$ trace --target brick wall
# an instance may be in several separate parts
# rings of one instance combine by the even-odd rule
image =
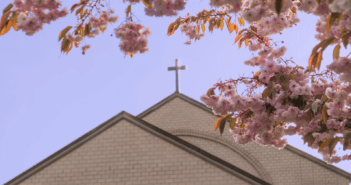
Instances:
[[[216,184],[225,185],[229,184],[242,185],[249,184],[240,179],[171,144],[155,136],[124,120],[121,121],[76,149],[30,177],[19,184],[21,185],[72,185],[76,184],[83,185],[103,185],[107,184],[130,185],[148,184],[151,185],[161,184],[174,185],[211,185]]]
[[[338,185],[348,185],[350,180],[313,162],[287,150],[279,150],[269,146],[261,146],[253,142],[245,145],[239,145],[235,143],[226,126],[222,139],[229,141],[234,145],[245,151],[255,158],[263,167],[272,179],[272,183],[276,185],[294,185],[298,184],[321,185],[337,184]],[[173,130],[186,129],[204,133],[210,136],[217,137],[219,136],[219,132],[213,132],[214,128],[214,123],[217,119],[217,117],[179,98],[174,98],[173,100],[143,118],[146,121],[160,128],[170,132]],[[259,176],[252,166],[247,166],[249,161],[238,158],[238,155],[233,150],[225,149],[216,142],[212,142],[206,139],[202,138],[193,139],[189,137],[181,136],[180,137],[195,145],[197,144],[212,154],[225,159],[229,162],[259,177]],[[236,159],[231,159],[232,157]]]

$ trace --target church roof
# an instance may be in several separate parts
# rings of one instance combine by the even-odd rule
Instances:
[[[213,111],[205,105],[187,96],[176,91],[176,92],[172,94],[153,106],[138,115],[139,116],[136,117],[141,119],[169,102],[175,98],[179,98],[193,105],[210,113],[213,114]],[[351,174],[339,168],[332,165],[327,164],[326,162],[315,157],[296,148],[288,144],[284,147],[284,149],[296,154],[313,162],[334,172],[351,180]]]
[[[218,167],[235,176],[252,184],[257,184],[268,185],[269,183],[227,162],[197,147],[149,123],[126,112],[122,110],[122,112],[113,117],[82,136],[61,149],[45,159],[8,182],[3,185],[12,185],[17,184],[23,181],[51,164],[62,157],[66,155],[77,148],[122,120],[125,120],[154,135],[184,150]],[[171,95],[174,96],[180,96],[184,98],[184,95],[176,94]],[[185,97],[196,103],[201,104],[187,97]]]

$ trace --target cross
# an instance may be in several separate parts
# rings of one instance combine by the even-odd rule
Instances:
[[[170,71],[175,70],[176,72],[176,92],[179,92],[178,76],[178,70],[184,70],[187,68],[184,66],[178,66],[178,59],[176,59],[175,62],[175,67],[168,67],[168,71]]]

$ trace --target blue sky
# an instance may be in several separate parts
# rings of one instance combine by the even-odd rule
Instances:
[[[253,54],[245,47],[238,50],[237,44],[233,45],[236,33],[229,34],[227,30],[216,30],[211,34],[207,31],[202,39],[189,46],[183,44],[188,38],[178,30],[170,37],[166,35],[167,26],[177,18],[171,17],[158,18],[145,16],[142,4],[132,6],[132,10],[143,25],[151,29],[151,34],[148,38],[149,51],[143,54],[136,54],[133,58],[125,57],[118,47],[120,40],[110,36],[115,28],[125,20],[125,9],[128,5],[118,1],[110,1],[111,6],[119,17],[118,23],[109,26],[107,30],[93,39],[87,39],[83,42],[93,47],[83,56],[80,49],[74,48],[68,55],[60,54],[60,44],[57,40],[59,32],[68,25],[74,26],[77,22],[73,15],[58,20],[48,25],[44,25],[44,29],[29,38],[22,31],[16,32],[12,30],[7,34],[0,37],[0,178],[0,185],[8,181],[39,162],[123,110],[136,115],[157,103],[175,91],[175,72],[166,69],[174,65],[175,59],[179,57],[181,65],[186,65],[188,69],[180,71],[180,92],[198,101],[202,95],[220,79],[235,78],[243,74],[249,75],[260,69],[246,66],[242,62],[251,58]],[[306,66],[313,47],[319,43],[314,37],[317,17],[298,12],[298,16],[302,21],[296,26],[284,31],[282,35],[273,36],[274,41],[282,41],[288,49],[284,57],[293,59],[298,65]],[[192,15],[209,8],[209,1],[188,0],[186,9],[180,12],[180,16],[185,16],[188,12]],[[320,154],[304,145],[299,136],[288,137],[289,144],[321,159]],[[332,48],[328,48],[324,53],[322,69],[332,61]],[[341,162],[335,166],[351,173],[351,162]],[[12,1],[11,0],[1,0],[0,5],[0,10]],[[69,7],[77,2],[64,0],[63,7]],[[341,56],[346,56],[348,52],[341,48]]]

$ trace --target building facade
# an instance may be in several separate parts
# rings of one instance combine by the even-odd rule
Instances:
[[[6,185],[73,185],[77,184],[92,185],[100,184],[105,185],[115,184],[122,185],[143,184],[182,185],[186,184],[213,185],[269,184],[276,185],[325,185],[329,184],[346,185],[350,184],[351,174],[331,165],[327,164],[323,161],[293,147],[288,144],[284,149],[279,150],[270,146],[261,146],[254,142],[244,145],[235,143],[230,133],[225,131],[222,136],[213,132],[213,124],[219,117],[212,114],[212,110],[200,103],[180,93],[176,92],[137,116],[122,112],[79,138],[5,184]]]

